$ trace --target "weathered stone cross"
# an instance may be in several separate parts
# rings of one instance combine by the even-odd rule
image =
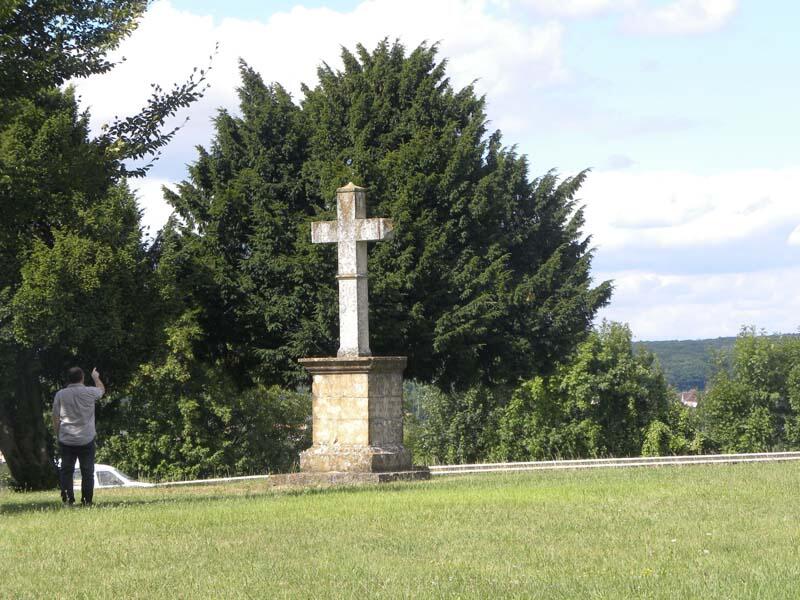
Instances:
[[[380,218],[366,219],[365,189],[350,183],[337,190],[337,221],[312,222],[312,243],[338,243],[338,265],[340,344],[337,357],[370,356],[369,340],[368,305],[367,242],[391,239],[394,225],[390,219]]]

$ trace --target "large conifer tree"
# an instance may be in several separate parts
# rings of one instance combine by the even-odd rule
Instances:
[[[402,45],[384,41],[371,53],[359,45],[355,54],[343,49],[344,70],[320,67],[318,86],[306,89],[299,107],[279,84],[267,85],[249,66],[242,64],[241,117],[221,111],[216,120],[216,135],[209,150],[203,150],[178,192],[167,196],[183,219],[179,244],[172,246],[184,265],[182,284],[192,301],[204,307],[205,352],[212,358],[228,357],[245,379],[250,377],[288,384],[303,376],[294,360],[300,356],[333,354],[336,348],[335,248],[310,245],[309,222],[335,216],[335,189],[350,180],[367,187],[370,213],[395,219],[396,235],[391,243],[376,244],[370,251],[371,336],[373,353],[409,355],[408,376],[433,381],[445,388],[508,382],[551,370],[585,335],[598,308],[610,299],[610,283],[591,287],[589,238],[582,233],[583,215],[574,198],[587,173],[560,180],[553,171],[531,180],[526,158],[502,145],[500,132],[487,132],[484,100],[470,87],[455,91],[447,80],[444,61],[437,62],[435,47],[422,45],[407,55]]]

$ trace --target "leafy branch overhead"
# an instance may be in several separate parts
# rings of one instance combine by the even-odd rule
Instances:
[[[212,69],[210,65],[204,69],[194,68],[192,73],[185,82],[176,84],[166,93],[159,84],[151,84],[153,91],[146,105],[134,116],[117,118],[109,125],[103,126],[103,132],[97,141],[106,148],[107,155],[115,161],[136,160],[151,156],[151,160],[143,166],[130,169],[120,162],[120,175],[131,177],[143,177],[160,155],[160,149],[167,145],[189,119],[188,115],[182,123],[167,131],[162,130],[167,119],[176,115],[180,109],[188,107],[202,97],[210,85],[207,81],[208,74]],[[219,48],[217,43],[214,53],[208,57],[210,63]]]
[[[0,3],[0,97],[7,99],[27,96],[38,89],[59,86],[69,80],[107,72],[116,64],[108,59],[108,53],[117,48],[122,40],[131,34],[150,1],[148,0],[3,0]]]
[[[78,78],[107,73],[117,64],[108,58],[108,53],[118,48],[121,41],[132,33],[148,5],[148,0],[80,0],[69,2],[54,0],[1,0],[0,5],[0,99],[10,102],[28,97]],[[159,84],[151,84],[152,93],[144,107],[136,115],[115,118],[94,141],[106,150],[106,154],[118,176],[143,177],[160,155],[160,149],[167,145],[186,122],[164,131],[166,121],[201,98],[209,87],[207,77],[216,48],[209,58],[209,66],[203,69],[196,67],[186,81],[174,84],[170,90],[164,90]],[[140,160],[148,157],[149,161],[142,166],[130,168],[122,161]]]

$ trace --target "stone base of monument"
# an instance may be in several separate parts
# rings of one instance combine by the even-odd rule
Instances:
[[[266,480],[269,486],[275,488],[321,487],[387,483],[394,482],[430,480],[430,472],[425,466],[407,471],[371,473],[363,472],[302,472],[272,475]]]
[[[332,472],[330,471],[368,473],[405,471],[411,468],[411,453],[402,446],[387,447],[332,444],[322,444],[314,446],[301,454],[300,462],[301,470],[307,472]]]
[[[427,473],[427,470],[412,471],[412,455],[403,445],[403,373],[406,363],[406,357],[361,357],[307,358],[299,361],[312,375],[313,446],[301,454],[300,463],[301,471],[307,473]]]

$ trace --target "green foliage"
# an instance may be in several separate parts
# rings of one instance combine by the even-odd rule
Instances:
[[[175,133],[163,131],[164,120],[203,95],[204,71],[166,92],[157,86],[140,114],[112,122],[98,138],[88,139],[88,113],[80,113],[72,90],[57,88],[71,78],[106,72],[114,65],[105,58],[133,28],[146,7],[147,1],[102,1],[5,0],[0,3],[0,211],[4,215],[0,227],[0,417],[0,447],[19,486],[34,489],[55,485],[51,446],[42,417],[49,398],[59,382],[62,369],[75,363],[102,368],[107,383],[122,386],[157,336],[147,330],[147,324],[158,325],[151,260],[141,243],[138,207],[120,176],[143,174],[150,165],[129,169],[122,161],[153,156]]]
[[[59,362],[50,376],[56,376],[63,363],[62,358],[81,358],[92,364],[102,364],[112,382],[117,375],[124,379],[124,373],[130,363],[142,358],[148,349],[148,339],[152,334],[143,318],[153,314],[152,295],[148,285],[151,278],[148,252],[141,244],[138,207],[126,186],[118,186],[109,190],[105,197],[93,199],[92,206],[74,206],[79,226],[73,229],[54,229],[52,246],[36,239],[21,269],[21,280],[11,302],[13,336],[18,343],[28,347],[46,348],[49,360]]]
[[[244,86],[240,93],[245,121],[221,112],[216,121],[217,135],[211,154],[202,150],[198,162],[189,169],[193,183],[181,184],[179,195],[167,194],[186,224],[172,223],[179,232],[167,232],[162,261],[169,264],[176,288],[187,299],[187,305],[203,308],[198,318],[205,333],[198,356],[203,360],[222,361],[235,370],[243,385],[255,380],[294,385],[306,379],[295,359],[302,355],[330,354],[336,317],[335,262],[331,249],[311,245],[308,223],[315,210],[308,201],[300,171],[307,146],[299,109],[279,86],[265,87],[254,73],[243,66]]]
[[[88,138],[88,115],[79,113],[72,89],[40,91],[32,97],[0,102],[5,120],[0,123],[0,206],[5,216],[0,226],[0,255],[3,266],[0,276],[0,377],[9,385],[0,391],[0,447],[19,486],[35,488],[54,484],[54,472],[50,464],[42,412],[53,390],[58,387],[63,369],[76,363],[103,368],[108,382],[124,381],[131,364],[146,354],[149,337],[144,326],[151,314],[150,291],[148,286],[149,258],[140,240],[139,211],[126,185],[115,183],[112,170],[101,149]]]
[[[675,397],[669,406],[666,423],[670,430],[669,445],[669,454],[680,455],[703,454],[710,449],[708,441],[700,428],[697,410],[684,405]]]
[[[148,4],[148,0],[74,0],[67,2],[56,0],[3,0],[0,4],[0,97],[6,98],[26,96],[40,89],[57,87],[72,78],[107,72],[115,65],[106,59],[106,53],[116,48],[121,40],[131,33]]]
[[[800,362],[790,367],[787,380],[787,388],[788,398],[792,414],[786,419],[785,426],[785,433],[787,442],[791,447],[800,448],[800,418],[797,417],[800,415]]]
[[[54,90],[69,80],[107,72],[115,65],[106,58],[108,53],[116,48],[122,40],[134,31],[150,0],[73,0],[69,2],[58,0],[3,0],[0,4],[0,101],[33,98],[43,90]],[[121,161],[131,159],[135,160],[157,155],[158,151],[170,141],[180,126],[168,131],[163,130],[165,121],[203,96],[206,89],[206,70],[195,69],[185,82],[177,84],[166,92],[158,85],[152,85],[152,95],[137,115],[115,119],[95,141],[95,148],[101,150],[108,159],[107,166],[114,169],[118,175],[143,176],[153,163],[131,169]],[[0,104],[0,123],[4,120],[6,108]]]
[[[660,369],[652,354],[641,351],[634,354],[631,347],[631,332],[626,325],[605,322],[581,344],[572,360],[558,368],[553,375],[535,378],[521,385],[515,392],[500,420],[500,442],[494,454],[497,459],[526,460],[604,456],[630,456],[639,454],[648,429],[654,421],[666,418],[670,393]],[[656,447],[660,449],[660,433],[656,432]]]
[[[747,386],[734,380],[728,375],[724,373],[719,373],[712,382],[710,390],[703,396],[699,408],[705,429],[715,446],[724,452],[740,452],[757,450],[744,443],[744,426],[753,407]]]
[[[642,450],[642,456],[687,455],[698,455],[709,451],[709,444],[698,426],[696,410],[685,406],[674,399],[670,404],[665,421],[655,420],[649,426],[646,432]]]
[[[744,328],[733,349],[731,372],[720,368],[713,378],[711,386],[699,404],[702,427],[713,447],[724,452],[754,452],[798,447],[797,429],[798,403],[797,385],[800,360],[800,336],[769,336],[757,333],[754,328]]]
[[[401,45],[381,42],[372,53],[358,45],[355,54],[343,49],[344,71],[321,67],[318,87],[306,88],[299,107],[278,84],[266,85],[252,69],[241,64],[240,118],[221,111],[215,120],[216,138],[191,167],[189,180],[167,197],[184,221],[173,225],[180,235],[172,250],[181,266],[179,285],[202,310],[199,321],[205,333],[203,357],[228,362],[233,355],[241,369],[256,379],[288,385],[303,377],[294,360],[300,356],[332,354],[336,348],[335,248],[310,244],[309,222],[335,216],[335,189],[350,180],[368,186],[371,211],[395,219],[395,240],[374,245],[370,253],[371,322],[374,353],[409,355],[408,376],[461,392],[479,384],[496,385],[550,370],[583,338],[597,309],[609,300],[610,284],[591,288],[589,240],[582,235],[583,212],[574,199],[586,174],[561,180],[553,173],[529,180],[527,160],[501,145],[500,133],[487,134],[484,102],[471,87],[453,91],[445,75],[445,63],[436,61],[436,48],[423,45],[407,54]]]
[[[666,424],[659,420],[653,420],[648,427],[645,434],[641,452],[642,456],[661,456],[670,454],[672,447],[672,433],[670,429]]]
[[[162,353],[151,361],[140,366],[126,391],[118,396],[121,405],[115,421],[102,423],[103,430],[111,430],[99,454],[100,458],[131,472],[159,479],[195,478],[216,475],[287,471],[294,466],[300,450],[310,445],[310,395],[257,385],[246,389],[238,388],[234,379],[220,364],[208,364],[196,359],[193,347],[201,333],[194,313],[187,313],[166,330],[166,343]]]
[[[0,463],[0,490],[13,486],[13,480],[10,474],[8,467],[5,463]]]
[[[103,133],[95,139],[95,143],[101,147],[114,166],[118,176],[133,177],[144,177],[160,155],[161,149],[167,145],[189,119],[169,130],[163,129],[166,121],[201,98],[211,85],[206,82],[208,72],[211,68],[210,64],[206,69],[194,69],[185,82],[175,84],[167,92],[159,84],[151,84],[152,92],[146,103],[136,115],[118,118],[103,127]],[[136,161],[149,158],[149,162],[132,169],[126,161]],[[214,59],[212,54],[207,60]]]
[[[602,437],[601,427],[589,414],[591,408],[581,399],[567,400],[561,388],[560,370],[550,377],[537,377],[521,385],[514,393],[499,422],[499,443],[492,453],[490,458],[501,461],[521,461],[566,458],[596,457],[601,453]]]
[[[21,265],[36,242],[53,245],[53,228],[80,227],[79,211],[88,209],[96,199],[103,196],[110,185],[108,167],[99,149],[88,141],[88,114],[79,114],[73,91],[69,88],[64,92],[50,90],[37,93],[34,97],[12,101],[0,100],[0,179],[0,198],[4,215],[0,231],[0,251],[4,267],[0,275],[0,284],[4,287],[19,280]]]
[[[491,390],[484,386],[477,386],[463,392],[445,393],[433,385],[420,385],[416,391],[421,418],[416,418],[413,414],[406,418],[406,425],[409,429],[406,438],[417,464],[458,464],[479,462],[489,455],[496,442],[496,435],[498,411],[497,406],[503,404],[503,392],[499,389]]]

